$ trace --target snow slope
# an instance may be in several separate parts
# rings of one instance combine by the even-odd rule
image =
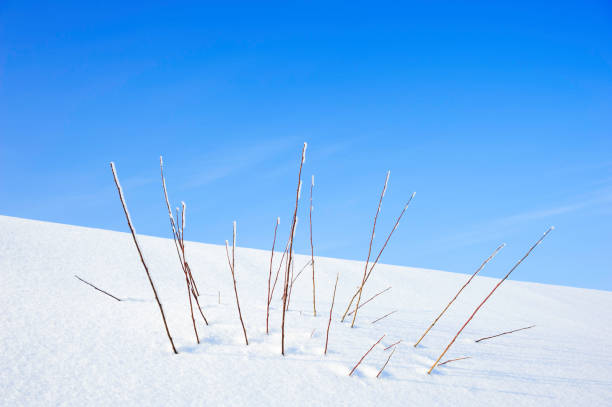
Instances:
[[[200,300],[211,325],[197,324],[203,343],[196,345],[190,319],[185,284],[172,240],[141,236],[140,241],[168,317],[170,329],[180,354],[172,355],[152,293],[129,234],[0,216],[0,404],[7,406],[68,405],[137,405],[158,406],[191,405],[448,405],[543,406],[610,405],[612,401],[612,292],[508,281],[503,284],[444,358],[473,357],[438,367],[430,376],[425,372],[463,322],[497,280],[477,277],[417,349],[411,346],[465,280],[467,275],[379,264],[368,283],[364,298],[390,285],[392,289],[363,308],[354,329],[337,321],[361,277],[363,262],[317,257],[318,317],[312,316],[310,275],[305,273],[296,283],[287,322],[287,357],[280,356],[280,294],[274,296],[270,336],[265,335],[265,307],[269,252],[238,247],[236,262],[238,288],[250,343],[245,346],[233,296],[232,281],[222,246],[187,242],[187,257],[201,292]],[[389,353],[380,344],[372,351],[352,378],[347,375],[351,367],[384,332],[383,346],[403,339],[380,380],[374,377]],[[333,282],[337,272],[341,272],[327,357],[322,355]],[[476,344],[474,339],[533,324],[537,327]],[[126,300],[119,303],[73,278],[75,274]],[[394,309],[399,311],[376,324],[370,322]],[[308,256],[296,256],[296,270],[308,261]],[[546,241],[533,255],[540,255]]]

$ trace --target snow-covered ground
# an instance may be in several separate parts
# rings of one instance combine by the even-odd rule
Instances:
[[[361,262],[317,257],[317,317],[312,317],[311,278],[306,272],[296,282],[287,319],[287,356],[280,356],[280,290],[276,291],[272,310],[270,335],[265,335],[265,303],[270,252],[238,247],[236,261],[238,288],[250,344],[246,347],[236,310],[231,278],[223,246],[187,242],[187,257],[201,292],[200,301],[211,325],[197,321],[202,343],[196,345],[189,315],[185,283],[172,240],[143,236],[139,238],[169,320],[169,326],[180,354],[172,354],[150,287],[129,234],[0,216],[0,404],[8,406],[65,405],[76,406],[109,405],[173,406],[178,405],[382,405],[595,406],[612,405],[612,292],[599,291],[511,281],[505,282],[459,338],[445,358],[472,357],[436,368],[430,376],[426,371],[470,313],[498,280],[478,276],[417,349],[411,346],[468,276],[460,274],[379,264],[365,288],[364,299],[389,286],[393,288],[361,309],[355,329],[338,321],[364,270]],[[337,272],[341,272],[327,356],[322,355],[333,284]],[[126,300],[119,303],[73,278],[75,274]],[[348,374],[351,368],[382,334],[387,335],[350,378]],[[535,328],[477,343],[474,339],[533,324]],[[374,378],[390,352],[383,348],[402,339],[380,380]],[[308,261],[308,256],[296,256],[296,270]],[[373,320],[396,309],[396,313],[372,325]]]

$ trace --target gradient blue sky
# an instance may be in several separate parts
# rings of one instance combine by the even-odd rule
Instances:
[[[188,209],[186,239],[221,244],[231,236],[231,221],[238,220],[238,245],[266,249],[270,248],[276,216],[281,216],[281,236],[286,239],[294,197],[301,143],[309,143],[304,173],[306,182],[315,174],[314,241],[317,255],[355,259],[366,258],[372,220],[386,171],[392,170],[375,244],[378,248],[412,190],[418,193],[384,255],[382,262],[470,273],[503,241],[509,244],[483,274],[500,277],[551,224],[558,227],[514,275],[514,279],[612,290],[612,7],[609,2],[514,2],[324,3],[130,3],[48,2],[2,1],[0,13],[0,214],[127,231],[108,165],[114,159],[138,233],[170,237],[159,178],[158,156],[164,154],[170,198],[176,204],[185,199]],[[308,253],[306,197],[303,193],[296,251]]]

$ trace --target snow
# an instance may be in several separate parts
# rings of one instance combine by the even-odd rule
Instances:
[[[191,269],[201,293],[200,302],[211,325],[197,321],[202,344],[195,344],[183,274],[172,240],[139,235],[142,250],[157,288],[179,355],[173,355],[152,293],[130,234],[0,216],[0,308],[3,312],[0,321],[0,406],[85,405],[89,406],[278,405],[364,405],[606,406],[612,399],[612,293],[508,280],[498,289],[442,360],[468,356],[472,357],[437,367],[430,376],[425,373],[479,302],[499,280],[477,276],[417,348],[411,346],[469,276],[463,274],[379,264],[364,289],[364,299],[391,285],[392,289],[360,309],[355,328],[338,320],[361,278],[364,262],[317,257],[317,299],[320,316],[312,317],[312,287],[308,278],[296,281],[287,318],[286,357],[280,356],[280,293],[277,289],[271,305],[270,335],[265,335],[266,299],[270,251],[236,247],[238,291],[250,345],[245,347],[240,321],[236,317],[232,278],[223,246],[186,242]],[[336,273],[340,272],[327,356],[323,355],[330,304]],[[74,274],[123,299],[120,303],[75,279]],[[475,339],[530,325],[534,328],[476,343]],[[351,377],[347,375],[363,354],[385,333],[384,339],[369,354]],[[393,349],[382,349],[402,339],[379,380],[375,377]],[[296,268],[308,262],[309,256],[295,254]],[[531,256],[548,256],[545,241]],[[393,310],[399,311],[374,324],[370,323]],[[503,275],[507,271],[500,268],[488,272]],[[520,277],[520,267],[512,276]]]

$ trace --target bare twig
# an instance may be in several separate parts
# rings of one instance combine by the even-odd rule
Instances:
[[[289,277],[291,268],[293,247],[294,236],[297,220],[297,213],[301,187],[301,177],[302,169],[305,159],[305,154],[308,143],[304,143],[300,163],[298,177],[298,184],[296,196],[296,202],[292,222],[288,252],[287,268],[286,268],[284,284],[283,297],[282,322],[281,323],[281,353],[284,357],[285,353],[284,345],[285,343],[285,321],[289,281]]]
[[[370,268],[368,272],[365,280],[367,282],[374,268],[377,264],[392,235],[397,228],[402,217],[410,204],[416,193],[414,191],[413,193],[405,205],[403,209],[398,217],[395,222],[394,226],[388,235],[375,260]],[[342,317],[341,322],[343,322],[349,311],[353,303],[359,292],[359,287],[351,299]]]
[[[394,347],[403,341],[401,340],[398,341],[390,345],[383,349],[385,350],[385,351],[392,347]]]
[[[489,261],[491,261],[500,250],[505,247],[506,243],[502,243],[480,266],[469,278],[450,301],[438,316],[434,320],[430,325],[425,331],[420,338],[414,345],[415,348],[423,339],[438,321],[448,309],[451,305],[458,297],[461,293],[473,279],[485,266]]]
[[[119,195],[126,218],[129,227],[137,250],[142,264],[145,270],[161,314],[165,329],[172,348],[174,353],[178,354],[169,330],[164,312],[155,287],[142,253],[138,241],[135,230],[132,224],[129,212],[126,205],[121,186],[118,179],[114,163],[112,161],[110,164],[114,179]]]
[[[312,277],[313,289],[312,288],[313,296],[313,312],[315,318],[316,316],[316,306],[315,274],[314,251],[313,243],[312,228],[312,214],[313,206],[312,201],[314,182],[314,175],[312,175],[312,179],[310,191],[310,208],[309,212],[310,234],[311,256],[312,273]]]
[[[361,308],[378,296],[393,288],[390,286],[378,293],[373,296],[366,301],[362,303],[359,307],[359,309]],[[355,311],[351,311],[348,315],[350,316]]]
[[[298,279],[304,270],[310,265],[310,261],[308,261],[300,270],[297,275],[296,274],[294,278],[293,275],[293,268],[292,271],[292,277],[290,285],[289,294],[289,299],[288,303],[290,301],[293,287],[294,284]],[[296,262],[292,263],[295,264],[295,263]]]
[[[168,211],[171,228],[176,249],[180,264],[185,276],[191,316],[194,331],[197,343],[199,343],[199,336],[197,330],[193,309],[192,295],[195,300],[198,310],[207,326],[208,322],[199,303],[198,297],[199,293],[196,284],[185,256],[184,232],[185,222],[185,213],[186,207],[184,201],[182,204],[181,225],[176,225],[170,205],[167,190],[165,178],[163,170],[163,159],[160,155],[160,172],[164,196]],[[177,217],[178,220],[178,212]]]
[[[352,375],[357,368],[364,359],[371,351],[385,336],[385,334],[375,343],[372,346],[361,358],[353,368],[349,374],[349,376],[353,376]]]
[[[379,201],[375,217],[374,218],[373,227],[370,240],[368,254],[365,265],[363,277],[362,282],[359,288],[358,296],[354,314],[352,322],[350,327],[353,327],[355,323],[363,289],[366,281],[369,261],[371,253],[372,247],[373,242],[375,234],[375,230],[378,216],[379,215],[382,202],[387,187],[390,171],[388,171],[386,177],[384,185]]]
[[[395,313],[396,312],[398,311],[396,310],[394,311],[393,311],[371,322],[373,324],[374,324],[379,321]]]
[[[86,284],[103,293],[113,298],[118,301],[122,301],[119,298],[103,290],[88,282],[76,275],[74,275],[77,279]]]
[[[192,288],[192,294],[195,301],[198,309],[206,325],[208,325],[208,322],[202,310],[202,307],[200,306],[198,296],[195,291],[194,292]],[[186,262],[185,261],[185,266],[187,270],[189,275],[191,275],[191,271],[188,263]],[[191,280],[191,283],[194,284],[193,280]],[[192,285],[193,289],[194,285]]]
[[[247,347],[249,344],[246,329],[242,318],[238,295],[237,290],[235,272],[235,255],[236,233],[236,223],[234,220],[233,225],[233,234],[232,255],[232,259],[230,263],[230,268],[233,280],[233,285],[235,293],[236,299],[237,308],[244,335],[245,340]],[[229,262],[228,243],[226,239],[226,253],[228,256],[228,260]]]
[[[280,272],[281,269],[287,253],[289,242],[288,240],[282,256],[281,257],[275,277],[274,283],[273,283],[269,298],[269,303],[271,303]]]
[[[456,361],[467,359],[469,359],[472,357],[468,356],[467,357],[463,357],[452,359],[447,360],[438,364],[438,366],[439,366]]]
[[[484,337],[477,340],[475,340],[475,342],[479,342],[493,338],[504,335],[520,331],[528,329],[535,327],[535,325],[531,325],[531,326],[526,327],[513,330],[505,332],[495,335],[487,337]]]
[[[293,288],[294,276],[294,268],[295,262],[292,262],[291,267],[290,282],[288,295],[286,307],[286,310],[289,310],[291,297],[292,292]]]
[[[277,230],[281,219],[277,216],[277,221],[275,226],[274,233],[273,243],[271,251],[270,265],[268,283],[267,299],[266,316],[266,334],[269,334],[269,321],[270,301],[271,295],[270,297],[271,287],[271,281],[273,262],[274,251],[276,238],[277,234]]]
[[[376,377],[379,378],[383,371],[387,365],[389,361],[393,355],[396,349],[395,346],[384,364],[378,373]]]
[[[337,274],[336,282],[335,282],[331,305],[330,309],[328,325],[327,329],[325,346],[324,353],[326,356],[328,346],[329,334],[331,322],[332,315],[335,299],[336,290],[338,282],[339,275],[339,271]]]
[[[479,310],[484,304],[492,295],[495,291],[509,276],[522,262],[543,240],[554,227],[550,227],[543,235],[527,252],[510,270],[497,284],[485,298],[476,308],[474,311],[450,342],[442,353],[430,368],[427,373],[430,374],[440,360],[446,353],[452,345],[463,330],[473,318]]]

